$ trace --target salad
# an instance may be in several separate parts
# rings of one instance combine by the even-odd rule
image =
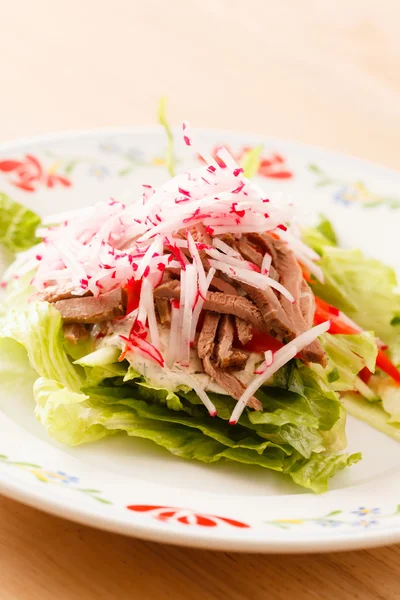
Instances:
[[[0,241],[18,255],[3,277],[4,299],[0,307],[0,357],[19,363],[22,345],[37,376],[33,389],[36,416],[51,436],[63,444],[76,445],[121,433],[150,440],[179,457],[211,463],[223,459],[282,472],[297,484],[318,493],[326,490],[330,476],[362,459],[360,454],[346,454],[346,412],[352,414],[400,441],[400,300],[393,271],[376,260],[365,258],[360,251],[340,248],[330,223],[324,218],[317,227],[300,229],[293,205],[273,198],[248,177],[259,155],[246,156],[246,173],[223,146],[213,156],[202,152],[203,166],[175,176],[157,189],[144,184],[142,195],[128,205],[116,199],[41,219],[4,195],[0,195]],[[182,131],[187,147],[196,146],[187,122]]]

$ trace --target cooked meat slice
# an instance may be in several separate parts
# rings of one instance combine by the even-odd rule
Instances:
[[[233,348],[231,353],[227,367],[229,369],[237,370],[241,370],[245,368],[247,361],[249,357],[249,353],[239,349]]]
[[[64,338],[69,342],[76,345],[79,341],[88,339],[89,333],[85,326],[83,324],[73,323],[70,324],[66,324],[63,329],[64,333]]]
[[[235,332],[233,318],[231,315],[224,314],[220,318],[217,335],[218,342],[215,347],[215,357],[217,366],[221,368],[227,368],[230,364],[230,360],[232,352],[232,346],[234,339],[234,334]]]
[[[277,263],[277,254],[275,245],[273,243],[274,239],[271,235],[254,232],[246,234],[246,239],[257,246],[260,250],[262,254],[269,253],[272,258],[272,263]],[[283,243],[281,240],[277,240],[278,242]]]
[[[55,307],[60,313],[64,323],[96,323],[107,320],[112,320],[125,315],[125,299],[123,290],[120,287],[114,290],[98,297],[91,297],[73,298],[60,300],[55,303]]]
[[[263,256],[254,246],[243,240],[239,240],[235,245],[235,249],[237,249],[245,260],[249,261],[259,267],[262,265]]]
[[[235,399],[238,400],[246,389],[243,383],[239,380],[231,373],[220,370],[212,363],[209,353],[203,360],[203,366],[206,373],[213,379]],[[260,401],[253,396],[248,402],[248,406],[256,410],[262,410],[262,405]]]
[[[180,297],[180,281],[177,279],[170,279],[162,282],[154,291],[154,298],[161,298],[176,299]]]
[[[267,330],[272,336],[282,338],[291,338],[295,336],[287,317],[277,297],[271,287],[263,290],[254,287],[247,284],[242,283],[241,286],[255,303],[261,314]]]
[[[235,322],[237,335],[239,340],[241,344],[246,345],[252,338],[252,328],[251,324],[244,320],[238,317],[235,317]]]
[[[56,301],[74,297],[72,293],[75,287],[69,286],[61,286],[51,285],[53,286],[48,286],[45,290],[36,292],[31,295],[29,301],[46,301],[50,303],[58,302]]]
[[[212,353],[213,348],[217,331],[218,325],[220,318],[220,314],[216,313],[205,311],[204,321],[198,338],[197,345],[197,351],[200,358],[202,359],[208,354]]]
[[[309,327],[303,315],[301,308],[301,291],[304,280],[300,265],[299,265],[293,252],[285,242],[270,235],[266,234],[254,234],[252,233],[247,236],[252,240],[257,239],[260,246],[265,251],[270,253],[273,259],[273,265],[279,274],[279,280],[294,297],[295,300],[294,304],[281,294],[280,298],[280,302],[288,320],[293,333],[291,337],[295,337],[308,329]],[[319,341],[315,340],[300,353],[300,357],[307,362],[317,362],[324,366],[326,365],[326,355]]]
[[[160,324],[168,326],[171,324],[171,309],[169,300],[165,298],[155,298],[155,304],[156,308],[159,318]]]
[[[310,287],[304,279],[303,280],[301,285],[300,300],[300,309],[303,317],[306,323],[308,328],[313,327],[315,308],[315,300],[314,295]]]
[[[223,279],[219,277],[214,276],[211,282],[210,287],[227,294],[233,295],[237,295],[237,291],[235,287]]]
[[[204,304],[204,309],[215,312],[225,314],[231,314],[239,317],[247,321],[260,331],[266,331],[266,327],[259,309],[250,301],[242,296],[225,294],[221,292],[207,292],[206,300]],[[153,290],[155,298],[174,298],[176,299],[180,297],[180,285],[178,280],[173,280],[162,284]]]
[[[266,327],[259,309],[249,300],[239,295],[236,296],[224,294],[220,292],[208,292],[204,306],[206,309],[224,314],[230,314],[239,317],[253,325],[257,329],[261,331],[266,331]]]
[[[219,239],[229,245],[231,245],[236,242],[236,238],[230,233],[226,233],[218,236]]]
[[[261,254],[261,261],[259,265],[257,265],[261,267],[263,256],[267,253],[271,255],[274,261],[274,255],[270,251],[269,246],[265,242],[263,238],[263,234],[257,233],[251,233],[246,236],[247,240],[252,242],[252,244],[247,243],[248,247],[249,246],[253,248],[254,246],[257,252]],[[268,275],[273,279],[279,281],[279,276],[273,264],[271,264]]]
[[[211,237],[206,231],[206,230],[205,226],[201,223],[197,223],[196,225],[192,226],[189,230],[195,242],[199,243],[203,243],[207,245],[212,245],[212,241]],[[185,237],[186,239],[186,234]]]

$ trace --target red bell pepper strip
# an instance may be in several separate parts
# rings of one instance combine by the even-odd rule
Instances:
[[[136,280],[132,277],[127,283],[126,288],[127,300],[127,304],[126,315],[127,315],[134,311],[139,306],[142,280]]]
[[[268,350],[274,352],[282,348],[284,344],[275,338],[268,334],[262,333],[257,330],[253,330],[253,335],[251,340],[244,346],[245,350],[252,352],[258,352],[262,353]]]

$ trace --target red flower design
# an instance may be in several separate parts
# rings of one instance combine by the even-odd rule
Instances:
[[[43,167],[38,159],[32,155],[27,154],[23,160],[0,160],[0,172],[6,173],[10,173],[9,183],[27,192],[35,192],[42,184],[52,189],[57,183],[67,187],[71,186],[71,181],[62,175],[46,171]]]
[[[287,166],[284,157],[276,152],[267,157],[263,155],[260,160],[260,165],[258,171],[258,175],[269,178],[282,179],[288,179],[293,178],[293,174]],[[225,146],[238,163],[243,157],[245,153],[251,151],[252,147],[248,146],[244,146],[236,155]],[[220,146],[216,146],[212,151],[212,155],[221,168],[225,168],[226,166],[224,162],[217,156],[216,152]]]
[[[250,528],[249,525],[240,521],[228,518],[205,514],[196,513],[191,510],[182,508],[158,506],[154,505],[131,505],[126,508],[135,512],[146,512],[150,513],[152,517],[158,520],[166,522],[177,522],[186,525],[195,525],[205,527],[215,527],[223,523],[227,524],[233,527],[242,528]]]

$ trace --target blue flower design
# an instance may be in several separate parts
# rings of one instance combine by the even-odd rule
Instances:
[[[53,478],[58,479],[62,481],[62,483],[69,484],[79,484],[79,477],[67,474],[66,472],[62,471],[57,471],[57,472]],[[50,474],[47,475],[51,478],[52,478]]]
[[[335,519],[316,519],[315,522],[322,527],[338,527],[341,525],[343,525],[343,521],[338,521]]]
[[[317,519],[315,522],[319,525],[323,527],[330,528],[334,528],[338,527],[344,523],[341,521],[336,520],[332,519]]]
[[[102,165],[91,165],[89,172],[90,175],[95,177],[100,180],[104,179],[110,175],[110,171],[109,170],[106,166]]]
[[[380,509],[377,507],[373,508],[361,507],[360,507],[356,510],[352,511],[352,515],[353,514],[360,516],[360,517],[368,515],[376,515],[380,513]]]
[[[371,520],[361,519],[361,520],[353,522],[352,525],[352,526],[357,527],[368,528],[372,526],[377,525],[379,522],[376,520]]]
[[[355,204],[368,205],[377,202],[377,198],[366,188],[364,184],[357,182],[359,183],[347,184],[341,187],[340,187],[334,195],[334,199],[339,202],[345,205]]]

